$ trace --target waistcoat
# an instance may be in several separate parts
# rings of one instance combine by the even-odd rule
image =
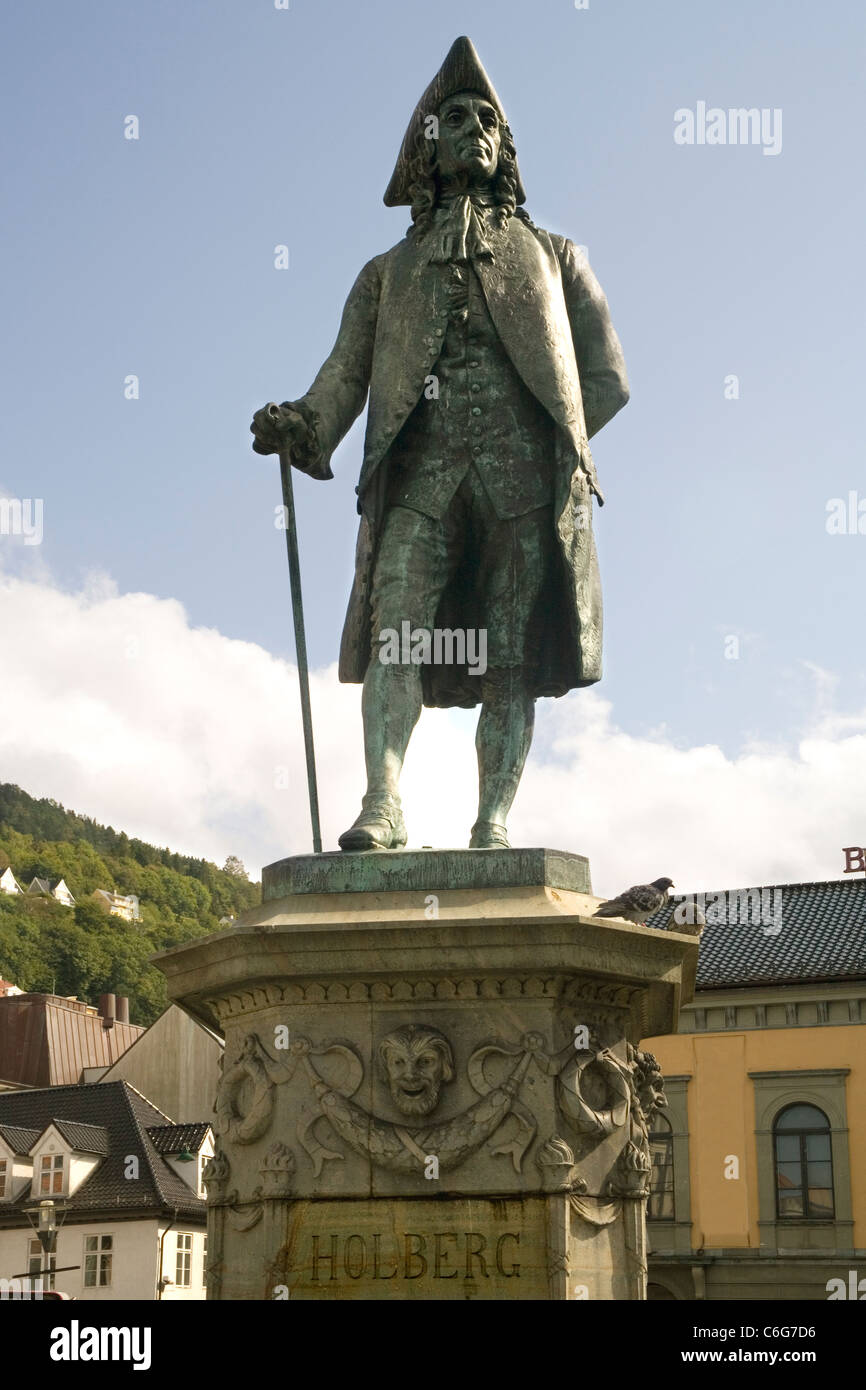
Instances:
[[[489,312],[481,285],[470,262],[456,262],[436,267],[446,280],[450,311],[442,348],[423,393],[389,451],[389,503],[403,505],[441,520],[466,474],[474,467],[499,520],[519,516],[552,502],[552,466],[555,427],[551,418],[523,382],[501,342]]]

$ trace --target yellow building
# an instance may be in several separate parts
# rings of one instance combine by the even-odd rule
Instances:
[[[649,1297],[685,1299],[821,1299],[866,1295],[866,880],[798,884],[704,896],[707,925],[702,934],[695,999],[681,1011],[679,1034],[647,1039],[642,1045],[658,1057],[665,1075],[668,1106],[653,1133],[653,1193],[649,1201]]]

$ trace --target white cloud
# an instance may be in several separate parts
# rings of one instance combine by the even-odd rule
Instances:
[[[296,671],[258,646],[226,638],[214,630],[192,628],[180,603],[144,594],[119,594],[105,577],[92,578],[80,593],[69,594],[40,577],[0,580],[0,622],[6,667],[0,690],[0,777],[149,841],[221,861],[230,853],[239,853],[255,876],[263,863],[311,848]],[[597,892],[606,893],[666,873],[682,889],[709,889],[840,876],[842,846],[866,839],[861,797],[866,769],[866,717],[838,719],[826,711],[793,748],[746,747],[733,759],[714,746],[677,747],[667,732],[637,737],[617,728],[610,705],[594,690],[538,704],[538,739],[511,820],[512,840],[588,854]],[[412,845],[464,846],[475,814],[474,715],[426,711],[413,740],[404,778],[404,802]],[[331,848],[357,812],[363,787],[359,688],[338,685],[334,667],[313,673],[312,688],[325,848]]]

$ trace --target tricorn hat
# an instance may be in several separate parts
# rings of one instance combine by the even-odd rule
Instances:
[[[437,113],[441,104],[449,97],[461,91],[474,91],[486,98],[495,108],[502,122],[506,121],[502,105],[470,39],[462,35],[454,42],[438,72],[426,90],[415,108],[401,146],[396,165],[384,197],[385,206],[411,205],[408,170],[418,137],[423,134],[426,118]],[[516,192],[516,204],[525,202],[526,195],[515,160]]]

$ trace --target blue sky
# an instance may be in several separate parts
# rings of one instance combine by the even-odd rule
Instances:
[[[292,651],[284,539],[273,523],[279,495],[277,461],[252,454],[247,424],[258,405],[303,394],[333,342],[345,297],[361,265],[404,235],[408,210],[384,208],[382,198],[411,109],[458,33],[471,35],[507,109],[535,222],[585,245],[608,297],[630,371],[632,401],[593,445],[608,503],[597,520],[606,616],[606,676],[601,690],[628,735],[662,730],[675,745],[715,742],[730,755],[753,740],[792,741],[819,705],[853,713],[865,704],[861,627],[866,535],[828,535],[827,502],[866,489],[860,414],[864,311],[862,265],[865,10],[859,0],[732,0],[723,4],[594,0],[581,12],[569,0],[363,4],[258,0],[47,3],[4,11],[2,111],[6,163],[4,333],[0,483],[9,496],[44,498],[44,538],[37,560],[67,590],[96,568],[120,588],[180,600],[190,621],[287,657]],[[335,660],[351,575],[361,423],[338,451],[334,483],[296,482],[311,660],[319,667]],[[759,146],[677,146],[673,112],[697,105],[781,109],[782,152],[768,157]],[[290,269],[274,270],[276,244],[289,245]],[[140,140],[124,140],[124,117],[139,117]],[[140,377],[140,400],[124,399],[124,378]],[[725,659],[725,637],[740,638],[740,659]],[[724,398],[727,375],[739,377],[739,400]],[[581,693],[567,697],[579,722]]]

